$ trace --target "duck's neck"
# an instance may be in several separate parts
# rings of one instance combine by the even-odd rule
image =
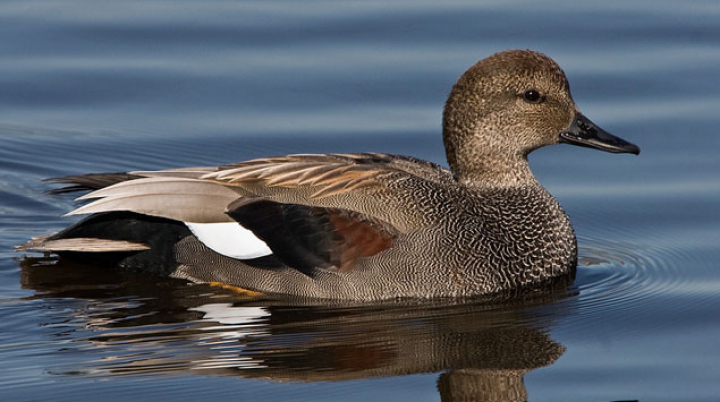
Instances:
[[[448,163],[458,182],[466,186],[474,188],[503,188],[533,186],[538,184],[530,169],[526,154],[515,152],[498,147],[490,148],[484,143],[480,143],[479,136],[465,135],[454,135],[445,133],[445,143]],[[463,138],[462,144],[457,143],[457,138]]]

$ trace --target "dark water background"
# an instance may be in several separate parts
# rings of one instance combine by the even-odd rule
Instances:
[[[44,1],[0,2],[0,399],[10,401],[54,400],[151,401],[245,400],[372,401],[502,400],[561,401],[720,401],[720,134],[720,3],[713,1],[550,1],[355,1]],[[546,52],[564,67],[581,110],[603,128],[642,146],[639,158],[564,146],[540,150],[530,157],[535,174],[567,210],[579,236],[581,259],[577,281],[568,291],[502,302],[420,303],[356,306],[304,306],[249,300],[224,289],[77,266],[59,266],[54,260],[24,260],[11,249],[30,237],[61,229],[72,220],[60,216],[74,207],[72,198],[46,196],[42,178],[70,174],[227,163],[264,155],[302,152],[377,151],[410,154],[444,164],[439,128],[443,100],[457,77],[476,60],[506,48],[530,48]]]

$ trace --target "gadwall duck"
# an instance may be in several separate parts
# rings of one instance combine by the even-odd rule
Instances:
[[[559,203],[534,179],[526,155],[542,146],[563,143],[590,147],[610,152],[640,154],[637,146],[605,132],[581,114],[573,100],[565,74],[553,60],[538,52],[514,50],[498,53],[476,63],[459,78],[448,97],[443,114],[443,138],[450,169],[411,157],[376,153],[346,154],[304,154],[265,158],[221,166],[74,176],[52,179],[70,186],[53,191],[57,193],[94,190],[78,199],[92,201],[67,215],[92,214],[57,234],[33,239],[19,249],[57,252],[60,256],[109,261],[116,265],[199,282],[223,284],[265,294],[338,299],[371,300],[407,297],[416,298],[465,297],[533,287],[559,277],[572,278],[576,270],[577,246],[573,228]]]

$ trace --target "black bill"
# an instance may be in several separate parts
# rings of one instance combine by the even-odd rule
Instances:
[[[603,130],[579,112],[578,111],[569,127],[560,133],[560,142],[599,149],[605,151],[615,153],[631,153],[637,155],[640,153],[639,147],[620,138],[612,135]]]

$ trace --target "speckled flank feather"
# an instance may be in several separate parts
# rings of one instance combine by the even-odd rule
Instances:
[[[533,51],[507,51],[480,61],[460,77],[449,95],[443,115],[443,137],[451,170],[412,157],[375,153],[343,154],[303,154],[256,159],[231,165],[58,178],[72,187],[55,191],[95,190],[78,200],[94,200],[69,214],[94,213],[89,218],[55,235],[30,241],[24,249],[48,249],[58,251],[114,251],[120,265],[200,282],[222,283],[264,293],[324,298],[370,300],[404,297],[465,297],[537,285],[554,278],[574,276],[577,253],[576,239],[568,218],[556,200],[535,180],[527,161],[529,151],[561,141],[561,134],[582,146],[583,136],[572,137],[579,114],[563,72],[553,60]],[[263,253],[219,253],[207,246],[183,222],[215,223],[236,222],[258,238],[256,243],[265,247]],[[637,147],[607,134],[604,138],[613,138],[611,152],[640,152]],[[242,260],[227,255],[262,256]],[[243,245],[223,244],[224,251]]]

